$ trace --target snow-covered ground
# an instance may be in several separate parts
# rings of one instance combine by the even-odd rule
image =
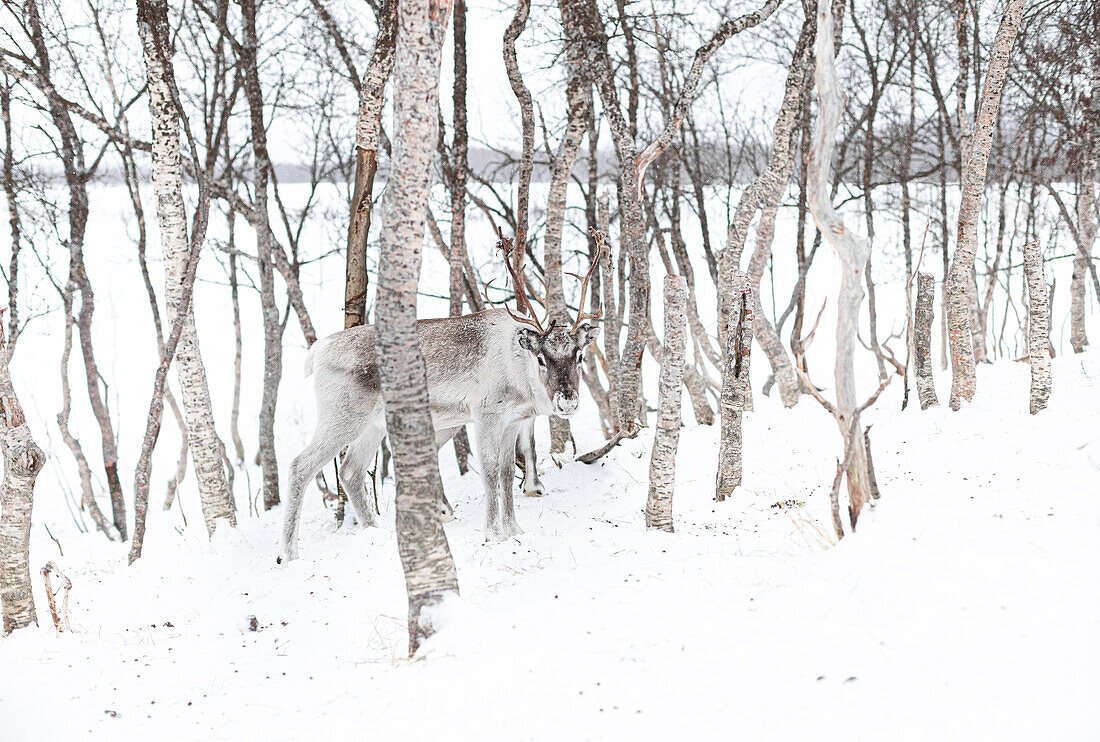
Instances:
[[[808,397],[791,411],[760,395],[745,422],[745,486],[723,505],[712,502],[718,429],[687,425],[681,437],[675,501],[676,534],[646,533],[644,523],[651,431],[623,445],[595,466],[541,462],[550,497],[516,500],[523,536],[499,545],[482,543],[482,491],[477,474],[459,477],[448,448],[441,457],[444,484],[458,516],[447,528],[461,584],[462,600],[447,607],[446,626],[413,661],[407,660],[404,585],[392,525],[392,481],[381,492],[386,528],[337,531],[314,490],[307,494],[300,560],[283,569],[274,563],[282,509],[250,517],[246,497],[259,486],[255,467],[238,476],[239,529],[220,528],[211,542],[202,530],[191,475],[180,496],[191,525],[153,505],[143,559],[126,568],[124,547],[77,528],[62,497],[77,479],[55,426],[59,316],[37,318],[20,343],[12,371],[39,441],[53,457],[37,488],[32,564],[55,559],[72,579],[72,634],[54,636],[37,573],[36,595],[42,626],[0,640],[0,742],[47,739],[293,740],[334,738],[547,740],[693,738],[894,740],[955,739],[1096,740],[1100,730],[1100,592],[1095,575],[1100,551],[1100,354],[1059,355],[1049,410],[1027,415],[1027,364],[1004,362],[979,368],[978,396],[964,411],[899,409],[901,389],[896,383],[867,414],[882,497],[861,519],[859,532],[835,544],[827,499],[840,442],[835,423]],[[121,470],[131,473],[154,364],[150,322],[135,269],[110,208],[96,211],[91,269],[98,288],[97,342],[120,434]],[[206,261],[198,322],[220,426],[227,425],[233,338],[218,267]],[[279,452],[283,470],[311,432],[312,394],[300,378],[301,340],[291,320],[280,408]],[[322,333],[335,329],[342,292],[341,266],[330,259],[307,267],[307,291]],[[253,441],[260,343],[254,297],[248,293],[243,435]],[[897,326],[898,270],[876,252],[881,327]],[[810,359],[816,382],[830,387],[828,313]],[[175,425],[167,420],[153,478],[161,484],[175,463]],[[814,310],[831,285],[831,256],[823,252],[809,279]],[[588,400],[573,428],[582,450],[602,441]],[[73,419],[93,461],[98,437],[85,409]],[[424,272],[430,285],[445,285],[444,264],[429,250]],[[790,265],[777,261],[777,293],[782,306],[790,284]],[[873,389],[874,363],[862,355],[863,390]],[[788,260],[791,219],[778,228],[783,260]],[[762,353],[754,369],[756,390],[766,376]],[[79,361],[74,359],[74,398],[81,398]],[[949,381],[936,365],[941,400]]]
[[[405,660],[405,597],[392,529],[335,532],[328,513],[311,497],[302,534],[302,559],[284,570],[273,563],[279,511],[206,539],[199,529],[157,531],[137,565],[123,568],[120,549],[91,534],[65,544],[73,592],[74,635],[32,630],[0,644],[0,720],[6,741],[95,737],[119,739],[342,739],[641,739],[734,736],[746,739],[1095,739],[1100,729],[1100,597],[1094,572],[1100,560],[1100,441],[1093,421],[1100,417],[1100,359],[1095,354],[1055,362],[1056,388],[1049,411],[1033,418],[1024,411],[1028,371],[1022,363],[981,369],[979,396],[967,410],[897,411],[896,389],[874,414],[875,458],[884,497],[864,516],[857,534],[835,545],[828,528],[827,497],[837,433],[821,410],[806,402],[788,411],[767,399],[748,418],[745,487],[724,505],[712,502],[715,430],[688,426],[681,441],[674,535],[644,531],[649,437],[643,434],[591,468],[577,463],[545,471],[551,497],[517,502],[524,536],[498,546],[481,543],[481,488],[473,473],[461,479],[446,456],[442,468],[458,518],[447,527],[464,595],[444,629],[415,661]],[[257,616],[259,632],[243,630],[248,615]]]

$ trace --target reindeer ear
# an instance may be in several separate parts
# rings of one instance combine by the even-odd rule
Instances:
[[[538,332],[522,326],[519,330],[518,340],[521,347],[533,353],[538,353],[540,349],[540,341],[541,337]]]
[[[586,322],[579,327],[578,332],[578,338],[580,342],[580,347],[583,348],[590,344],[599,336],[601,329],[599,325],[591,325]]]

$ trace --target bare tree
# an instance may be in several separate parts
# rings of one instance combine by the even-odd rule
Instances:
[[[260,286],[260,300],[264,331],[264,369],[258,433],[259,453],[263,476],[263,507],[267,510],[279,504],[279,473],[275,449],[274,428],[279,383],[282,373],[282,327],[275,295],[274,272],[268,209],[269,175],[272,169],[267,149],[263,107],[263,94],[259,77],[257,22],[257,5],[255,0],[241,0],[243,39],[241,46],[241,63],[245,93],[250,115],[250,130],[253,156],[254,206]]]
[[[355,172],[346,257],[345,328],[364,324],[366,319],[366,299],[368,284],[366,256],[372,214],[374,181],[377,170],[385,87],[393,69],[397,27],[397,0],[383,0],[379,13],[379,27],[368,68],[360,90],[360,100],[355,151]],[[315,6],[322,8],[316,0]]]
[[[397,536],[409,597],[409,641],[410,655],[436,630],[430,610],[447,595],[458,592],[457,573],[440,518],[439,501],[442,490],[428,400],[426,372],[416,330],[416,286],[420,269],[431,160],[436,130],[441,49],[450,13],[450,0],[405,0],[399,7],[395,70],[395,140],[391,171],[384,204],[377,310],[378,354],[388,360],[379,367],[397,486]]]
[[[13,4],[7,8],[17,28],[25,35],[30,51],[25,54],[18,49],[5,52],[0,61],[0,68],[38,90],[45,99],[45,108],[60,140],[55,145],[69,193],[67,216],[68,235],[65,239],[70,253],[69,274],[62,293],[67,315],[71,315],[74,306],[78,306],[74,321],[83,362],[89,402],[99,428],[104,470],[112,507],[112,525],[124,539],[128,530],[125,506],[118,475],[117,440],[105,398],[106,383],[99,370],[92,339],[95,297],[84,259],[84,243],[89,211],[87,183],[93,177],[102,161],[102,154],[88,162],[85,157],[85,141],[75,125],[72,112],[73,104],[62,95],[55,83],[54,66],[37,0],[27,0],[20,15]],[[9,59],[20,61],[22,66],[16,67]],[[13,42],[15,35],[7,35]]]
[[[771,254],[775,218],[781,198],[793,171],[793,153],[794,135],[805,91],[813,83],[810,72],[816,23],[812,14],[807,14],[788,71],[783,98],[773,129],[773,146],[765,170],[742,194],[734,217],[729,226],[727,243],[719,259],[719,326],[723,333],[733,311],[732,305],[738,298],[731,284],[738,269],[751,221],[758,211],[762,210],[756,237],[756,245],[749,264],[748,277],[751,285],[758,294],[763,273]],[[757,339],[769,359],[785,406],[790,407],[798,403],[799,389],[790,360],[773,325],[758,311],[754,328]]]
[[[931,273],[921,272],[917,276],[917,286],[913,348],[914,352],[914,373],[921,409],[923,410],[938,403],[932,372],[931,347],[931,328],[933,321],[934,279]]]
[[[651,457],[649,491],[646,508],[646,528],[673,532],[672,504],[674,488],[676,458],[680,429],[682,425],[681,406],[686,337],[686,283],[680,275],[666,275],[664,282],[664,354],[659,383],[659,411]]]
[[[861,279],[871,248],[868,241],[851,231],[833,205],[829,193],[835,138],[842,107],[834,60],[834,12],[843,8],[843,0],[818,3],[815,51],[816,61],[815,81],[819,97],[819,113],[814,135],[808,177],[808,203],[818,228],[836,252],[841,264],[841,283],[838,295],[837,341],[834,374],[837,399],[835,416],[842,436],[846,442],[845,453],[851,524],[854,528],[863,505],[871,499],[871,485],[864,437],[851,435],[857,407],[854,371],[855,338],[860,307],[863,297]],[[847,441],[851,441],[852,451],[848,450]]]
[[[747,277],[739,272],[734,279],[732,289],[735,293],[727,326],[724,335],[726,343],[722,389],[720,401],[721,431],[715,499],[723,502],[742,481],[742,454],[743,450],[742,421],[749,397],[749,374],[755,319],[755,293]]]
[[[142,44],[147,74],[153,141],[153,185],[157,198],[157,213],[164,256],[168,321],[174,323],[178,314],[184,317],[175,361],[188,425],[189,439],[207,531],[212,534],[219,519],[225,518],[232,525],[236,524],[235,506],[225,470],[224,446],[215,432],[210,396],[198,341],[192,304],[184,299],[184,280],[192,250],[204,239],[209,210],[209,192],[198,166],[200,197],[189,236],[182,190],[181,111],[172,62],[171,40],[166,0],[137,0],[139,34]]]
[[[982,98],[962,175],[962,197],[959,213],[957,244],[945,285],[947,300],[947,317],[952,366],[951,408],[956,410],[972,399],[976,388],[974,340],[971,329],[968,286],[973,280],[979,214],[986,181],[986,171],[1010,55],[1021,19],[1026,0],[1008,0],[994,43],[982,92]]]
[[[567,202],[567,190],[582,141],[587,131],[590,114],[590,85],[583,73],[583,60],[580,56],[578,47],[567,40],[565,46],[567,65],[567,118],[565,131],[552,159],[544,241],[544,269],[546,280],[546,301],[550,319],[561,324],[568,323],[563,286],[561,249]],[[554,416],[550,416],[551,453],[555,458],[564,456],[567,444],[575,446],[568,420]],[[585,307],[579,307],[579,312],[585,312]]]
[[[1048,289],[1043,268],[1044,264],[1041,249],[1037,242],[1029,242],[1024,247],[1024,267],[1026,278],[1028,297],[1028,355],[1031,374],[1030,400],[1029,405],[1030,413],[1034,414],[1046,408],[1052,385],[1051,368],[1050,360],[1052,355],[1049,338],[1050,318]]]
[[[29,549],[34,481],[46,461],[46,455],[34,441],[13,385],[9,369],[10,350],[0,322],[0,440],[4,461],[4,477],[0,489],[0,599],[3,615],[3,635],[37,622],[29,566]]]

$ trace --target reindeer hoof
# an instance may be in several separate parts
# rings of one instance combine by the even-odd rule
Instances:
[[[524,489],[525,496],[530,497],[543,497],[548,494],[545,488],[540,484],[538,484],[529,489]]]
[[[285,566],[291,561],[296,560],[298,556],[296,545],[283,546],[283,547],[276,559],[276,564]]]
[[[494,524],[491,526],[487,526],[485,533],[485,543],[499,543],[509,538],[499,524]]]
[[[522,535],[524,531],[514,519],[510,522],[505,524],[504,529],[508,539]]]

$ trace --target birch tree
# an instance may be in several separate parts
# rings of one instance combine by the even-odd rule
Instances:
[[[184,279],[191,251],[190,245],[203,239],[209,207],[209,193],[201,200],[189,235],[182,190],[182,167],[180,111],[172,62],[172,52],[166,0],[137,0],[138,26],[147,76],[153,149],[152,173],[165,270],[167,320],[173,323],[179,313],[184,319],[175,360],[187,422],[190,446],[207,532],[212,535],[220,518],[236,525],[235,505],[224,468],[224,447],[215,430],[207,378],[199,348],[193,306],[184,302]]]
[[[974,340],[971,329],[968,281],[972,283],[977,244],[977,231],[989,157],[1010,55],[1027,0],[1008,0],[993,46],[983,87],[981,103],[969,145],[965,149],[967,154],[962,175],[962,196],[959,210],[957,242],[949,273],[945,282],[947,301],[947,318],[952,370],[951,409],[958,410],[964,402],[971,401],[976,389]]]
[[[451,10],[450,0],[400,0],[395,63],[394,145],[391,173],[384,201],[377,307],[378,355],[388,361],[380,366],[382,388],[397,485],[397,539],[409,597],[409,639],[410,655],[436,630],[430,609],[458,589],[456,570],[441,520],[439,504],[442,492],[428,398],[425,364],[419,346],[416,324],[417,283],[420,270],[432,155],[436,134],[441,49]]]
[[[367,247],[372,215],[374,182],[377,169],[381,135],[381,121],[385,89],[393,68],[397,26],[397,0],[384,0],[378,13],[379,26],[366,74],[360,88],[360,98],[355,147],[355,170],[347,244],[344,314],[344,328],[362,325],[366,320],[366,298],[368,286],[367,261]]]
[[[934,309],[934,277],[929,273],[921,271],[917,276],[917,285],[913,347],[914,351],[914,373],[921,410],[938,404],[932,372],[931,347],[931,331]]]
[[[1052,385],[1051,366],[1050,360],[1053,352],[1050,348],[1049,332],[1050,328],[1049,297],[1044,270],[1044,263],[1040,246],[1038,242],[1030,242],[1023,247],[1028,300],[1028,355],[1031,379],[1029,405],[1029,410],[1033,415],[1046,408]]]
[[[788,70],[782,102],[773,129],[773,144],[765,170],[742,194],[734,217],[729,226],[727,243],[719,259],[719,321],[720,335],[729,322],[733,303],[740,296],[733,288],[734,275],[737,271],[753,217],[762,210],[757,230],[755,248],[749,262],[748,277],[751,285],[758,294],[764,270],[771,255],[775,219],[780,200],[793,172],[794,136],[805,92],[813,84],[810,69],[817,21],[812,14],[807,14]],[[799,399],[799,390],[791,362],[773,325],[758,311],[754,327],[757,339],[770,362],[784,406],[793,407]]]
[[[649,491],[646,508],[646,528],[670,532],[674,530],[672,512],[677,448],[682,420],[681,410],[683,374],[686,342],[686,314],[687,288],[682,276],[666,275],[664,282],[664,348],[659,385],[658,418],[651,455]]]
[[[715,500],[722,502],[742,483],[742,455],[743,449],[742,422],[749,398],[749,374],[755,319],[755,294],[749,281],[745,275],[738,272],[733,281],[734,298],[724,336],[726,341],[720,402],[721,426]]]
[[[264,368],[258,432],[259,455],[263,479],[263,507],[267,510],[279,504],[279,473],[275,449],[275,416],[279,383],[282,373],[282,327],[275,294],[273,258],[268,210],[269,175],[272,169],[267,150],[267,139],[263,109],[263,94],[259,76],[257,21],[257,4],[255,0],[240,0],[242,27],[241,61],[245,95],[248,102],[253,161],[254,195],[254,224],[256,228],[260,299],[264,333]]]
[[[46,461],[46,455],[34,441],[13,385],[9,369],[10,350],[0,322],[0,445],[4,460],[4,477],[0,487],[0,602],[2,606],[4,635],[37,622],[33,597],[29,564],[29,553],[34,481]]]
[[[550,318],[561,324],[569,322],[564,295],[561,248],[566,212],[568,187],[582,142],[587,131],[591,105],[589,84],[584,75],[578,47],[567,38],[565,46],[567,75],[566,97],[567,101],[567,118],[565,132],[552,158],[544,241],[544,269],[546,280],[546,300]],[[574,445],[568,419],[550,416],[551,454],[559,458],[565,454],[567,444]],[[585,311],[585,307],[579,307],[579,311]]]
[[[836,252],[841,265],[841,280],[838,297],[834,378],[837,398],[835,415],[843,439],[851,442],[851,451],[845,445],[846,476],[849,498],[851,523],[854,528],[863,505],[872,498],[866,448],[863,436],[850,434],[857,411],[854,365],[855,340],[860,307],[863,297],[861,279],[871,248],[869,242],[849,229],[832,204],[830,193],[832,162],[842,105],[834,61],[834,12],[843,8],[843,0],[818,3],[815,49],[816,62],[815,81],[819,98],[819,112],[814,134],[808,174],[808,204],[818,228]]]

